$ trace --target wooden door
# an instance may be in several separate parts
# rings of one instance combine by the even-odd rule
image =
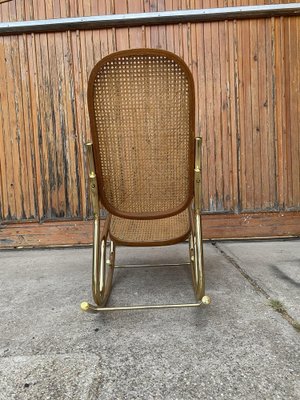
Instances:
[[[86,176],[84,142],[89,140],[89,124],[86,100],[86,90],[89,73],[96,62],[111,52],[128,48],[149,47],[166,49],[180,55],[191,68],[195,79],[197,110],[196,115],[197,129],[203,138],[203,185],[204,237],[209,238],[295,236],[300,235],[300,95],[300,17],[291,17],[134,27],[0,36],[0,226],[0,246],[8,247],[91,243],[90,207]],[[165,9],[210,7],[209,1],[164,2],[150,1],[71,1],[50,1],[42,4],[36,0],[25,2],[13,1],[0,4],[0,21],[40,19],[133,12],[146,12]]]

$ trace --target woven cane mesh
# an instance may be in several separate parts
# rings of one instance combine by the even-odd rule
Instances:
[[[176,237],[181,240],[190,233],[190,227],[188,209],[172,217],[160,219],[142,220],[136,220],[123,218],[112,216],[110,227],[110,234],[114,240],[128,244],[136,244],[147,245],[147,243],[155,244],[154,243],[160,244],[164,242],[176,241]]]
[[[192,145],[194,132],[190,132],[190,120],[189,87],[186,73],[178,63],[164,55],[141,54],[137,55],[119,56],[100,66],[93,84],[93,102],[95,117],[96,134],[98,141],[101,172],[101,199],[105,198],[107,203],[121,214],[130,213],[140,215],[146,213],[168,215],[188,201],[190,190]]]

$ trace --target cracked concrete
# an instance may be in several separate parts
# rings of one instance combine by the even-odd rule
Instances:
[[[242,242],[238,245],[233,242],[222,242],[217,245],[221,250],[234,259],[243,270],[256,282],[258,286],[272,298],[281,301],[287,308],[290,315],[295,319],[300,321],[300,240],[279,240],[278,241]]]
[[[250,280],[246,279],[230,260],[234,260],[269,297],[280,299],[294,318],[299,316],[299,291],[297,287],[300,242],[296,240],[285,241],[217,243],[218,248],[209,243],[204,245],[207,283],[207,293],[214,299],[210,306],[192,309],[117,312],[99,315],[86,314],[79,310],[81,300],[90,300],[91,249],[0,251],[0,309],[0,400],[20,399],[89,400],[104,399],[204,399],[300,399],[300,334],[278,313],[268,306],[266,296],[256,290]],[[117,269],[110,305],[114,305],[194,301],[188,266],[179,267]],[[119,248],[117,263],[184,263],[187,259],[187,244],[160,248]]]

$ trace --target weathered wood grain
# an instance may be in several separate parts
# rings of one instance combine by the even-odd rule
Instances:
[[[84,220],[92,215],[87,188],[84,143],[90,139],[86,94],[88,77],[93,66],[99,59],[116,50],[141,47],[165,48],[181,56],[192,69],[196,87],[196,132],[203,136],[203,210],[209,213],[230,213],[224,218],[219,214],[211,220],[222,222],[239,218],[234,214],[275,211],[284,217],[271,217],[282,227],[274,228],[274,236],[286,231],[285,220],[290,221],[287,211],[300,212],[300,16],[254,20],[245,20],[101,29],[0,37],[0,217],[5,227],[7,222],[58,220],[67,225],[66,220]],[[51,0],[41,3],[36,0],[21,2],[14,0],[0,5],[0,21],[7,21],[50,18],[204,8],[211,7],[211,0],[130,0],[123,2],[108,0],[101,2],[78,0]],[[249,1],[219,1],[214,7],[249,5]],[[262,228],[253,223],[252,234],[257,237]],[[50,234],[49,240],[54,240],[55,235]],[[264,233],[271,236],[270,228]]]

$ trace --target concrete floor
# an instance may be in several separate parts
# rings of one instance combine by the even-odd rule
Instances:
[[[300,333],[291,324],[300,318],[299,284],[300,256],[300,241],[227,242],[206,243],[204,247],[206,268],[207,290],[213,301],[210,306],[193,309],[123,312],[95,315],[81,312],[79,306],[81,300],[90,300],[91,249],[77,249],[4,251],[0,253],[0,400],[54,399],[65,400],[128,399],[163,400],[214,399],[267,399],[300,399]],[[114,286],[110,304],[114,305],[194,301],[188,266],[177,267],[120,269],[116,271]],[[119,248],[117,263],[162,263],[183,262],[187,260],[187,243],[176,246],[146,249]],[[268,305],[268,298],[280,300],[288,310],[285,318]]]

